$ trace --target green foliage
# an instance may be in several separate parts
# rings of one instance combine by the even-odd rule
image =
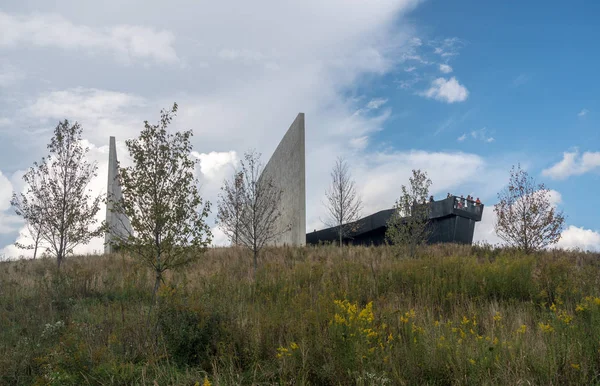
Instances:
[[[417,248],[425,244],[431,232],[429,220],[430,207],[427,203],[429,191],[432,181],[427,177],[427,173],[419,170],[413,170],[412,175],[409,179],[409,186],[402,185],[402,195],[396,202],[394,206],[394,213],[387,224],[386,239],[393,245],[397,246],[402,251],[408,251],[411,257],[415,257]]]
[[[101,234],[102,228],[93,229],[96,222],[95,216],[100,208],[101,196],[93,198],[90,195],[91,190],[87,188],[92,178],[97,175],[97,164],[87,162],[86,155],[89,149],[83,147],[82,138],[83,128],[77,123],[70,125],[68,119],[58,123],[54,131],[54,135],[48,145],[49,155],[29,169],[23,177],[27,188],[26,193],[13,193],[11,204],[18,216],[22,216],[27,223],[32,237],[35,241],[33,246],[17,244],[18,247],[37,250],[39,243],[44,242],[48,248],[46,252],[56,257],[59,269],[66,255],[70,254],[77,245],[89,243],[90,239]]]
[[[225,334],[221,330],[220,315],[215,312],[211,313],[203,312],[196,304],[188,305],[184,304],[191,299],[184,299],[177,293],[177,289],[166,286],[162,286],[159,292],[161,300],[158,318],[160,327],[166,347],[171,359],[180,366],[200,366],[206,369],[210,369],[210,359],[214,357],[218,351],[219,339]]]
[[[564,227],[565,217],[562,211],[558,211],[551,199],[551,194],[544,184],[536,185],[534,179],[519,166],[511,168],[509,183],[498,195],[499,202],[494,207],[494,211],[497,217],[495,228],[496,234],[510,246],[518,248],[527,253],[541,250],[559,241]]]
[[[211,231],[205,220],[210,210],[210,202],[203,203],[198,191],[198,182],[194,175],[196,163],[191,157],[192,146],[190,142],[192,131],[170,133],[167,129],[178,109],[175,103],[170,111],[162,110],[159,124],[152,125],[145,121],[145,127],[137,139],[126,140],[126,144],[134,166],[119,169],[120,183],[122,187],[122,199],[117,201],[110,197],[114,212],[125,215],[130,221],[133,232],[124,234],[113,229],[115,237],[111,241],[117,248],[139,258],[154,270],[156,277],[154,291],[155,293],[165,271],[189,263],[198,258],[211,241]]]
[[[598,358],[600,327],[600,261],[597,254],[554,251],[526,255],[517,249],[439,245],[426,247],[420,259],[397,259],[391,247],[347,247],[267,248],[255,281],[252,276],[252,265],[243,250],[235,248],[210,249],[199,262],[167,272],[159,293],[157,341],[148,342],[144,333],[147,311],[153,303],[148,278],[154,271],[132,256],[71,257],[58,273],[51,260],[0,262],[0,385],[203,384],[205,377],[214,385],[289,384],[349,384],[366,385],[427,384],[596,384],[600,373]]]

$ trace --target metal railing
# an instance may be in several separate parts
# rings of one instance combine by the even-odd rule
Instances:
[[[453,205],[454,209],[457,209],[466,211],[477,215],[481,214],[482,209],[484,204],[478,203],[474,200],[470,200],[463,197],[451,196],[453,199]]]

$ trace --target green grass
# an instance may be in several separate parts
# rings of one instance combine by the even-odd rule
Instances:
[[[68,258],[59,274],[52,260],[0,262],[0,385],[98,385],[147,384],[202,385],[206,377],[213,385],[310,384],[314,385],[491,384],[600,384],[600,259],[596,254],[556,251],[524,256],[515,251],[449,245],[427,247],[416,260],[394,256],[391,247],[350,247],[341,251],[334,247],[279,248],[266,251],[254,281],[250,254],[235,248],[212,249],[191,266],[168,274],[166,284],[159,289],[158,305],[147,319],[152,296],[153,275],[134,260],[120,255]]]

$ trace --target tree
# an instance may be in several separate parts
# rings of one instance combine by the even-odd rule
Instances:
[[[354,179],[352,180],[347,162],[339,156],[331,173],[332,182],[330,186],[326,191],[327,202],[326,205],[329,217],[324,223],[330,227],[336,227],[339,241],[340,248],[343,244],[343,237],[347,236],[353,229],[351,223],[359,219],[362,206],[362,200],[356,191]]]
[[[232,245],[237,246],[241,245],[240,232],[242,220],[242,216],[245,204],[245,195],[244,176],[243,172],[236,171],[231,180],[225,180],[221,189],[222,192],[219,197],[218,217],[217,219],[223,230],[230,239]]]
[[[43,241],[41,237],[42,236],[41,231],[39,224],[27,223],[26,227],[28,232],[32,239],[32,244],[24,244],[19,242],[15,242],[15,246],[21,249],[28,250],[33,250],[33,259],[36,260],[38,250]]]
[[[205,220],[209,213],[210,202],[203,203],[198,191],[198,181],[193,173],[197,162],[190,157],[192,130],[172,133],[166,130],[178,110],[175,103],[170,111],[161,110],[160,122],[154,126],[144,121],[144,128],[137,139],[126,140],[126,146],[133,162],[132,166],[119,169],[118,177],[122,188],[122,198],[118,200],[109,197],[113,206],[113,212],[118,214],[120,218],[129,218],[131,226],[129,231],[123,231],[124,227],[113,230],[114,236],[110,242],[117,248],[138,258],[154,270],[155,276],[153,295],[154,300],[165,271],[184,265],[198,258],[210,243],[212,235]]]
[[[275,183],[272,177],[263,173],[263,168],[260,159],[260,153],[251,151],[246,153],[244,157],[245,161],[241,161],[241,170],[235,173],[232,180],[225,181],[219,196],[217,223],[230,240],[250,250],[253,255],[254,273],[256,273],[259,253],[270,242],[280,235],[288,231],[290,226],[279,228],[277,224],[281,216],[281,201],[283,192]]]
[[[494,206],[494,211],[497,217],[495,228],[497,235],[508,244],[523,250],[527,254],[544,248],[559,241],[564,227],[565,218],[562,211],[557,211],[551,200],[550,191],[542,184],[536,185],[534,179],[518,165],[511,167],[509,183],[498,195],[499,203]]]
[[[92,178],[97,175],[97,165],[86,161],[86,155],[89,149],[82,146],[82,128],[77,122],[71,126],[67,119],[57,125],[48,148],[50,152],[49,156],[34,164],[23,177],[27,187],[27,191],[18,195],[14,192],[11,203],[17,214],[21,216],[38,235],[34,238],[43,240],[48,246],[47,251],[56,257],[58,269],[67,254],[72,253],[74,247],[89,242],[91,238],[101,235],[102,227],[92,229],[96,223],[95,216],[100,208],[101,195],[92,199],[91,192],[87,187]]]
[[[420,170],[412,170],[412,177],[409,178],[409,187],[402,185],[402,195],[396,202],[394,206],[394,212],[387,225],[386,238],[390,243],[407,248],[411,257],[415,256],[417,247],[426,243],[431,233],[431,229],[429,219],[430,205],[426,204],[429,193],[429,188],[432,184],[431,180],[427,177],[427,173]]]

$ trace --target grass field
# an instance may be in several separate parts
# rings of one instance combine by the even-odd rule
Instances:
[[[158,295],[158,302],[148,318],[152,297],[153,275],[135,261],[122,255],[70,257],[58,274],[53,260],[0,262],[0,385],[121,385],[125,384],[172,385],[281,385],[540,384],[600,384],[600,255],[558,251],[526,256],[512,250],[447,245],[427,247],[416,260],[397,257],[389,247],[353,247],[340,250],[333,246],[268,249],[253,280],[251,255],[235,248],[210,250],[193,265],[169,274]]]

